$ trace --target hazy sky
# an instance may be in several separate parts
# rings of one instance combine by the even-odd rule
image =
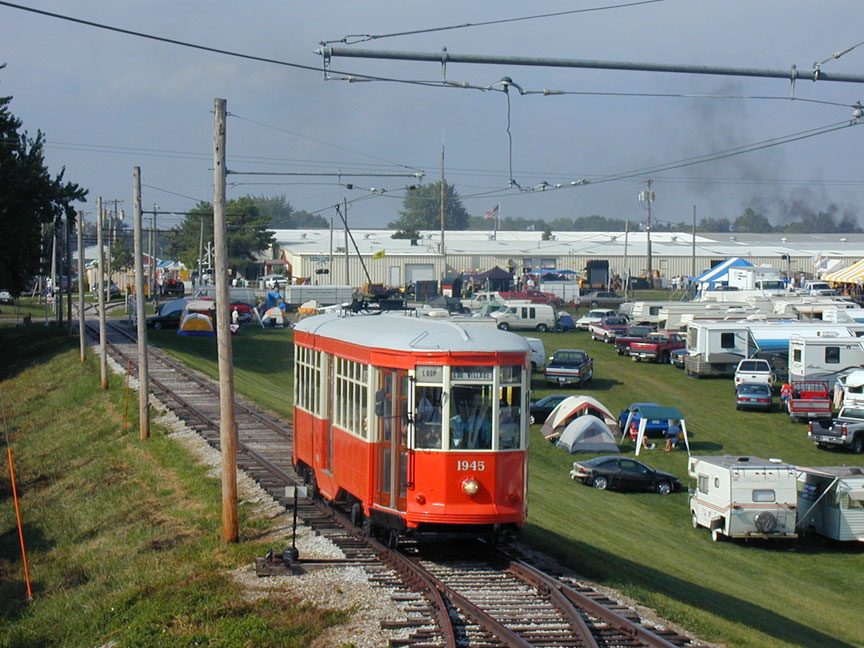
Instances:
[[[13,95],[11,110],[32,134],[39,128],[47,135],[46,157],[53,173],[66,166],[66,178],[90,189],[89,212],[97,196],[124,201],[122,207],[132,213],[132,167],[141,166],[145,208],[182,211],[212,197],[213,102],[216,97],[228,100],[228,168],[236,171],[426,173],[425,183],[439,180],[442,141],[446,148],[446,175],[473,216],[500,202],[502,216],[555,218],[594,215],[641,220],[646,215],[636,196],[650,177],[654,182],[653,216],[664,221],[690,221],[691,216],[736,218],[747,206],[759,207],[773,222],[799,217],[798,208],[860,214],[864,196],[861,156],[864,128],[858,126],[699,165],[659,172],[662,165],[850,121],[852,104],[864,98],[862,84],[796,81],[794,97],[841,104],[790,101],[791,81],[639,72],[448,64],[445,78],[485,87],[507,75],[525,91],[556,90],[589,94],[550,95],[509,93],[511,148],[507,130],[507,95],[501,92],[440,87],[441,64],[333,58],[333,77],[343,72],[434,83],[434,87],[408,83],[325,81],[318,43],[356,34],[380,35],[608,6],[603,0],[535,3],[479,0],[472,2],[199,1],[20,0],[26,6],[146,34],[314,68],[310,70],[186,48],[0,6],[0,96]],[[846,1],[664,1],[604,10],[375,39],[350,48],[464,54],[610,60],[788,70],[794,63],[805,76],[815,63],[864,40],[864,5]],[[334,217],[333,204],[349,199],[351,223],[358,227],[384,226],[398,216],[408,178],[352,177],[349,191],[335,177],[230,176],[227,196],[284,194],[293,207]],[[828,74],[864,74],[864,44],[821,67]],[[522,187],[590,180],[589,184],[561,190],[522,192],[507,186],[511,176]],[[743,96],[732,100],[638,94]],[[630,171],[633,178],[598,182]],[[178,222],[166,215],[159,226]]]

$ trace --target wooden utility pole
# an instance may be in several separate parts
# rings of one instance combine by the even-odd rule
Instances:
[[[204,215],[200,215],[199,242],[198,268],[197,287],[202,286],[202,274],[203,270],[202,266],[203,262],[203,249],[204,227]]]
[[[72,309],[72,284],[71,242],[71,216],[67,213],[65,224],[65,240],[66,244],[64,250],[64,264],[66,269],[67,283],[66,289],[67,293],[67,312],[68,334],[71,338],[73,332]]]
[[[78,213],[77,232],[78,258],[78,318],[80,350],[80,359],[83,364],[86,359],[85,309],[84,290],[84,278],[85,258],[83,241],[84,217],[83,213]]]
[[[104,261],[103,238],[103,216],[102,199],[101,196],[97,198],[97,236],[98,256],[97,289],[98,297],[100,352],[100,365],[101,387],[104,391],[108,389],[107,361],[107,352],[106,313],[105,314],[106,303],[104,285]]]
[[[625,223],[624,259],[624,297],[627,298],[629,289],[630,279],[630,275],[628,261],[628,250],[629,228],[629,219],[627,219]]]
[[[651,203],[653,200],[653,192],[651,191],[652,179],[647,179],[647,190],[645,193],[645,198],[647,205],[646,236],[647,248],[647,270],[648,278],[652,288],[654,288],[652,271],[653,269],[651,239]]]
[[[140,167],[133,167],[134,221],[134,256],[136,311],[138,350],[139,404],[139,425],[140,439],[145,440],[149,438],[149,369],[147,351],[147,336],[144,283],[142,232],[141,186]]]
[[[227,100],[216,98],[215,102],[214,147],[214,229],[217,338],[220,389],[220,441],[222,464],[222,543],[232,543],[238,540],[237,480],[236,469],[237,435],[234,405],[234,390],[232,344],[230,327],[229,296],[227,258],[227,233],[225,209],[226,173],[225,161]]]

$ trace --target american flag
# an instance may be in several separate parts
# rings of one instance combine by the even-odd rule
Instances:
[[[499,214],[499,209],[500,205],[497,204],[491,208],[485,213],[484,218],[488,220],[497,218]]]

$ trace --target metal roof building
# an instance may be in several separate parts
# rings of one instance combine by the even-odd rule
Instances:
[[[275,230],[275,237],[280,253],[295,277],[311,277],[314,283],[362,285],[367,282],[363,267],[364,263],[372,282],[396,286],[419,280],[436,280],[451,272],[479,272],[498,266],[520,274],[529,269],[536,271],[545,268],[583,272],[589,259],[607,259],[611,270],[623,276],[627,270],[636,277],[647,272],[647,238],[644,232],[554,232],[550,240],[542,240],[542,232],[520,231],[445,231],[445,254],[440,253],[440,231],[422,231],[418,239],[392,239],[393,230],[373,229],[352,231],[353,243],[343,231],[317,230]],[[696,234],[677,232],[652,232],[652,268],[665,277],[694,276],[730,257],[743,257],[755,265],[770,265],[790,274],[816,274],[815,260],[820,258],[833,261],[827,269],[845,267],[864,258],[864,234]]]

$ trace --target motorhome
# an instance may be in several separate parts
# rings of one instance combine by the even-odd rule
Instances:
[[[688,475],[697,482],[690,497],[689,504],[693,528],[706,527],[711,531],[712,540],[717,541],[724,536],[731,538],[796,538],[797,473],[796,468],[777,459],[763,459],[751,456],[724,455],[720,456],[690,456],[688,463]]]
[[[659,309],[657,324],[659,329],[674,330],[686,329],[687,324],[694,319],[724,319],[730,316],[734,316],[740,319],[749,315],[761,312],[759,308],[744,302],[734,302],[722,303],[681,301],[668,304]]]
[[[692,321],[687,328],[687,356],[685,360],[685,369],[689,375],[732,375],[740,359],[757,356],[770,359],[776,368],[785,370],[788,359],[789,341],[792,336],[813,337],[852,337],[864,335],[864,325],[857,323],[834,324],[822,322],[802,322],[795,320],[763,321],[749,319],[734,321]]]
[[[788,368],[790,381],[824,381],[832,385],[836,378],[864,367],[864,340],[856,337],[824,335],[820,337],[807,337],[796,335],[789,339]]]
[[[811,530],[835,540],[864,542],[864,468],[852,466],[808,467],[798,466],[798,528],[800,532]]]
[[[665,308],[671,306],[675,307],[688,302],[674,301],[636,301],[628,305],[626,310],[632,324],[649,324],[657,326],[661,319],[661,311]],[[619,308],[619,312],[625,309]]]
[[[843,310],[857,308],[857,305],[853,302],[834,297],[800,295],[773,299],[773,313],[782,314],[804,320],[846,321],[837,318],[837,313]]]

